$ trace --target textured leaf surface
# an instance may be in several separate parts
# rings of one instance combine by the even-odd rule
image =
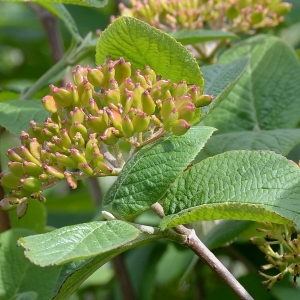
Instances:
[[[296,126],[300,119],[299,109],[300,97],[300,63],[293,49],[281,40],[275,37],[267,35],[258,35],[241,42],[231,49],[226,51],[220,58],[219,63],[227,63],[242,56],[249,56],[250,63],[244,74],[228,96],[203,122],[206,125],[213,126],[219,129],[219,133],[248,130],[246,131],[270,130],[280,128],[291,128]]]
[[[170,33],[171,36],[184,45],[188,45],[203,42],[215,40],[232,39],[239,39],[240,37],[233,33],[225,31],[215,30],[181,30],[179,31]]]
[[[37,299],[42,300],[47,300],[51,299],[52,291],[59,271],[54,267],[41,268],[41,267],[31,264],[29,260],[25,258],[24,254],[21,248],[16,247],[17,239],[21,236],[25,236],[33,233],[34,232],[24,229],[13,229],[0,234],[0,300],[10,300],[14,299],[31,300]]]
[[[103,7],[108,4],[108,0],[31,0],[31,2],[38,2],[36,3],[43,2],[52,2],[68,4],[80,5],[84,6],[99,7],[97,8]],[[27,0],[0,0],[0,1],[19,2],[27,2]]]
[[[226,219],[264,221],[287,224],[295,224],[300,227],[299,195],[300,191],[300,172],[297,166],[285,158],[270,151],[230,151],[207,159],[191,167],[176,180],[169,190],[164,202],[164,207],[167,217],[162,220],[161,228],[165,228],[201,220]]]
[[[201,120],[202,120],[214,109],[223,101],[236,84],[244,72],[247,66],[249,61],[247,57],[242,57],[230,63],[222,65],[216,65],[204,67],[202,69],[205,80],[205,84],[204,93],[209,94],[214,96],[214,99],[209,106],[204,107],[202,111]]]
[[[250,132],[245,133],[245,131],[239,132],[233,132],[220,134],[212,136],[205,146],[201,153],[197,156],[197,160],[201,160],[201,159],[228,151],[233,150],[270,150],[274,151],[279,154],[286,155],[300,142],[300,129],[278,129],[276,130],[271,130],[267,131],[263,130]]]
[[[60,265],[72,260],[87,258],[115,249],[135,239],[141,232],[135,227],[122,221],[114,220],[113,221],[101,222],[94,222],[64,227],[51,232],[39,235],[31,236],[19,239],[19,245],[25,248],[25,256],[27,257],[34,263],[41,266],[56,265]]]
[[[153,241],[160,238],[160,237],[153,235],[148,235],[143,233],[138,236],[138,238],[126,245],[117,249],[110,250],[95,257],[84,260],[70,262],[62,266],[56,284],[53,295],[53,300],[62,300],[66,299],[75,292],[82,283],[84,281],[92,274],[103,265],[114,257],[125,251],[141,245],[148,242]]]
[[[116,59],[123,56],[125,60],[130,61],[135,68],[143,69],[148,64],[156,73],[161,75],[163,78],[170,79],[175,82],[179,82],[185,80],[190,84],[196,84],[203,88],[204,84],[202,74],[196,61],[186,48],[179,43],[169,35],[143,22],[133,18],[127,17],[120,17],[113,22],[101,35],[98,41],[96,52],[96,63],[101,66],[107,54],[111,55],[112,59]]]
[[[111,203],[113,212],[123,216],[130,216],[148,209],[154,203],[160,199],[175,179],[187,166],[195,157],[198,152],[200,151],[215,129],[210,127],[194,126],[185,135],[179,136],[168,136],[140,150],[131,160],[127,162],[116,181],[104,196],[103,203],[107,206]]]
[[[28,100],[24,101],[18,100],[11,101],[0,103],[0,125],[2,126],[12,133],[19,137],[21,130],[27,130],[29,126],[29,121],[34,120],[39,123],[42,123],[49,114],[43,107],[40,101],[36,100]]]

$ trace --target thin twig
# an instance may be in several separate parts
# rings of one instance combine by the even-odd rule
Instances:
[[[112,259],[112,263],[114,267],[115,273],[119,283],[122,294],[124,300],[135,300],[136,298],[134,292],[126,266],[125,267],[124,256],[121,254]]]

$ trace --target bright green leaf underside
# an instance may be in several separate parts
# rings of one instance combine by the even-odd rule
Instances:
[[[188,84],[195,84],[203,88],[204,84],[202,74],[196,61],[186,48],[169,35],[143,22],[133,18],[127,17],[120,17],[113,22],[101,35],[98,42],[96,50],[96,61],[97,65],[101,65],[108,54],[110,54],[113,60],[123,56],[126,61],[130,61],[135,68],[143,69],[147,64],[158,74],[164,78],[176,82],[186,80]]]
[[[114,220],[113,221],[101,222],[94,222],[64,227],[48,233],[22,238],[19,239],[19,243],[25,250],[25,256],[34,263],[41,266],[56,265],[60,265],[73,260],[87,258],[115,249],[135,239],[141,232],[135,227],[122,221]]]
[[[230,151],[204,160],[190,168],[179,177],[170,188],[165,198],[164,209],[168,216],[162,222],[163,229],[181,223],[212,219],[226,219],[270,221],[281,223],[295,224],[300,228],[300,213],[299,209],[300,199],[300,172],[297,166],[285,158],[270,151]]]
[[[45,119],[49,114],[43,107],[40,101],[34,100],[29,100],[23,101],[19,100],[11,101],[0,103],[0,125],[7,129],[9,131],[19,137],[21,130],[27,130],[29,126],[29,122],[34,119],[38,123],[43,123]]]
[[[239,39],[240,37],[233,33],[225,31],[217,30],[181,30],[179,31],[170,33],[171,36],[184,45],[189,45],[193,44],[198,43],[215,40],[234,39]]]
[[[132,159],[127,162],[117,180],[104,196],[103,202],[106,206],[111,204],[114,213],[124,216],[129,216],[134,215],[148,209],[154,203],[160,199],[175,179],[187,166],[195,157],[198,152],[200,151],[215,129],[210,127],[196,126],[190,129],[185,135],[179,136],[168,136],[140,150]]]
[[[29,0],[32,2],[38,2],[36,3],[43,2],[55,2],[59,3],[70,4],[86,6],[96,7],[98,8],[103,7],[106,5],[107,5],[108,0]],[[28,2],[25,0],[0,0],[0,1],[19,2]]]
[[[229,220],[235,219],[236,220],[247,220],[258,221],[271,222],[279,224],[286,224],[292,226],[295,224],[293,222],[275,213],[263,208],[263,206],[254,205],[241,203],[227,203],[225,204],[221,204],[203,205],[184,210],[176,214],[170,215],[166,217],[161,221],[160,226],[162,230],[182,224],[186,224],[197,221],[214,220],[220,219]]]

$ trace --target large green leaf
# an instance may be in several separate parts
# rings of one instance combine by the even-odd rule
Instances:
[[[41,268],[41,267],[31,264],[24,256],[24,254],[21,248],[16,247],[17,239],[21,236],[25,236],[33,233],[34,232],[24,229],[12,229],[1,234],[0,235],[0,300],[7,300],[20,299],[32,300],[36,299],[41,300],[51,300],[52,290],[55,284],[58,273],[58,270],[54,267]]]
[[[99,8],[104,6],[107,5],[108,0],[31,0],[31,2],[38,2],[36,3],[43,2],[52,2],[68,4],[80,5],[84,6],[97,7]],[[0,0],[0,1],[19,2],[27,2],[27,0]]]
[[[209,106],[204,107],[202,110],[201,121],[214,109],[223,101],[236,84],[244,72],[247,66],[249,61],[247,57],[242,57],[230,63],[222,65],[218,65],[208,66],[201,68],[204,76],[205,82],[204,94],[209,94],[214,96],[214,99]]]
[[[203,88],[204,84],[203,78],[197,62],[185,47],[179,43],[169,35],[143,22],[133,18],[127,17],[120,17],[113,22],[101,35],[98,42],[96,50],[96,64],[101,65],[108,54],[111,55],[112,59],[116,59],[123,56],[125,60],[130,61],[135,68],[143,69],[147,64],[165,79],[168,78],[175,82],[179,82],[185,80],[190,84],[195,84]]]
[[[182,30],[170,33],[170,35],[180,42],[184,45],[189,45],[208,41],[230,39],[237,39],[241,38],[237,35],[233,33],[227,31],[215,30],[203,30],[198,29],[194,30]]]
[[[29,126],[29,121],[34,120],[38,123],[43,123],[45,119],[49,114],[43,107],[40,101],[34,100],[28,100],[24,101],[20,100],[11,101],[0,103],[0,125],[7,129],[9,131],[19,137],[21,130],[27,130]]]
[[[201,160],[201,159],[228,151],[233,150],[270,150],[274,151],[279,154],[286,155],[300,142],[300,129],[277,129],[275,130],[270,130],[250,131],[245,134],[245,131],[237,132],[230,132],[216,135],[212,136],[205,146],[201,153],[197,156],[197,160]]]
[[[94,222],[64,227],[48,233],[21,238],[18,241],[19,245],[25,248],[25,256],[28,258],[34,263],[41,266],[60,265],[76,259],[82,259],[92,257],[120,247],[138,237],[141,232],[134,226],[122,221],[116,220],[104,222]]]
[[[202,220],[223,219],[266,221],[291,225],[294,224],[300,228],[299,196],[300,192],[300,170],[296,165],[285,158],[270,151],[230,151],[207,159],[191,167],[176,180],[169,190],[164,202],[164,210],[169,215],[160,222],[163,229],[181,224]]]
[[[244,74],[233,89],[226,99],[204,120],[204,124],[218,128],[220,133],[245,130],[249,131],[270,130],[280,128],[291,128],[296,126],[300,119],[299,109],[300,97],[300,63],[293,49],[281,40],[275,37],[266,35],[260,35],[244,40],[222,54],[218,63],[227,63],[242,56],[249,56],[250,63]]]
[[[154,203],[158,201],[177,177],[195,157],[198,152],[200,151],[215,129],[210,127],[194,126],[184,136],[167,136],[150,145],[143,148],[130,160],[126,164],[116,181],[104,196],[103,202],[106,206],[111,204],[114,213],[124,216],[131,216],[146,210]]]
[[[161,238],[161,236],[151,235],[146,234],[142,233],[133,241],[119,248],[108,251],[99,255],[95,257],[84,260],[70,262],[62,266],[56,284],[53,295],[53,300],[63,300],[74,293],[82,283],[86,279],[98,269],[114,257],[121,253],[125,251],[144,244]]]

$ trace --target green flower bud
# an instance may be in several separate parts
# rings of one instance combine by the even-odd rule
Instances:
[[[133,91],[133,98],[132,107],[135,108],[142,108],[141,100],[141,96],[142,94],[145,90],[141,85],[140,83],[136,83],[135,86],[134,90]]]
[[[83,68],[82,66],[78,65],[74,71],[72,72],[73,74],[73,79],[76,85],[77,85],[81,84],[85,77],[87,77],[88,70],[86,69],[88,68]]]
[[[40,160],[40,155],[42,146],[41,145],[36,138],[32,138],[29,145],[29,150],[32,155],[37,159]]]
[[[289,263],[299,263],[300,261],[300,260],[294,252],[287,252],[289,253],[284,253],[282,256],[283,261],[285,261]]]
[[[72,105],[73,107],[77,107],[81,106],[81,101],[80,103],[79,95],[77,90],[77,86],[74,85],[70,83],[67,83],[66,88],[67,86],[67,89],[71,94],[73,101]]]
[[[185,106],[193,105],[192,102],[192,98],[190,94],[185,95],[181,96],[174,100],[175,102],[175,108],[179,109],[180,107]]]
[[[57,105],[65,108],[71,106],[73,102],[73,97],[71,93],[67,90],[63,88],[58,88],[53,85],[50,85],[51,93]]]
[[[194,117],[195,113],[195,107],[191,102],[191,105],[183,106],[182,105],[179,109],[178,107],[178,117],[179,119],[183,119],[187,121],[189,121]]]
[[[59,179],[63,179],[64,177],[64,172],[59,169],[56,167],[50,166],[48,165],[44,165],[43,168],[44,170],[47,174]]]
[[[107,109],[105,110],[112,124],[117,130],[122,131],[122,119],[120,113],[114,110]]]
[[[14,176],[19,178],[23,177],[24,172],[25,172],[23,168],[23,166],[21,162],[17,162],[9,161],[8,163],[8,167],[10,171]]]
[[[86,158],[75,148],[71,148],[70,151],[71,158],[75,160],[78,163],[85,163],[87,164]]]
[[[79,132],[85,141],[86,139],[87,141],[89,134],[86,127],[82,124],[78,122],[76,122],[70,127],[69,134],[71,139],[74,140],[74,138],[77,132]]]
[[[120,59],[116,61],[114,65],[115,73],[115,78],[119,85],[127,78],[131,76],[131,63],[129,62],[125,62],[124,58],[121,57]]]
[[[98,143],[99,143],[97,139],[95,138],[90,138],[90,139],[87,143],[85,149],[85,156],[88,162],[89,161],[93,159],[93,154],[96,153],[100,153],[100,148],[99,150]]]
[[[95,167],[96,167],[99,162],[103,162],[104,161],[104,157],[102,153],[98,152],[94,152],[93,155],[92,162]]]
[[[161,86],[161,95],[165,95],[163,94],[169,89],[171,85],[171,81],[168,79],[169,80],[164,80],[162,79],[158,81],[152,85],[152,89],[154,89],[159,86],[160,88]]]
[[[75,107],[73,111],[70,112],[71,120],[72,124],[74,124],[76,122],[82,123],[83,125],[85,118],[85,114],[83,110],[82,109],[82,108]]]
[[[28,177],[26,178],[22,178],[20,181],[21,185],[24,190],[29,192],[32,193],[36,192],[41,191],[42,187],[42,183],[41,182],[38,178],[32,177]]]
[[[103,162],[99,161],[101,162],[98,162],[97,167],[98,170],[101,170],[99,171],[106,175],[110,175],[112,172],[114,170]]]
[[[190,125],[186,120],[182,119],[177,119],[179,120],[174,121],[172,125],[172,130],[173,134],[179,136],[184,134],[189,130],[191,126]]]
[[[70,188],[72,189],[76,189],[77,187],[77,181],[74,175],[68,172],[64,172],[64,175]]]
[[[42,134],[42,132],[43,126],[33,121],[30,121],[30,125],[28,131],[29,134],[31,138],[36,138],[38,142],[42,144],[44,141]]]
[[[25,146],[21,146],[20,149],[22,153],[22,154],[26,160],[34,163],[39,166],[41,166],[41,165],[40,161],[35,158]]]
[[[111,60],[110,60],[104,65],[103,66],[101,70],[104,75],[104,82],[102,86],[103,89],[105,90],[109,89],[110,83],[110,81],[113,77],[114,79],[115,73],[114,62]]]
[[[102,72],[100,67],[96,68],[98,69],[94,69],[88,68],[87,71],[87,78],[90,83],[94,86],[100,88],[98,87],[103,87],[105,81],[104,74]]]
[[[80,170],[88,176],[92,176],[94,172],[92,168],[87,164],[83,163],[78,163],[78,169]]]
[[[198,97],[194,103],[197,108],[199,107],[203,107],[209,105],[213,99],[213,96],[211,95],[202,95]]]
[[[200,92],[200,87],[195,85],[192,85],[188,87],[187,94],[188,94],[191,96],[191,100],[194,104],[196,100],[199,96]]]
[[[249,6],[249,0],[238,0],[237,3],[239,9],[245,8],[245,7]]]
[[[161,107],[160,113],[163,119],[167,119],[172,110],[176,107],[175,106],[174,98],[170,97],[172,98],[165,99],[162,104],[162,109]]]
[[[134,75],[131,77],[132,81],[134,84],[138,83],[145,89],[149,88],[149,86],[144,76],[140,74],[142,73],[141,72],[138,68],[138,70],[136,70]]]
[[[226,14],[227,18],[232,19],[234,19],[238,17],[240,12],[237,6],[236,5],[232,5],[226,10]]]
[[[178,112],[176,108],[173,108],[169,115],[165,119],[163,123],[164,128],[165,130],[170,131],[174,123],[178,118]]]
[[[43,169],[39,166],[32,162],[24,161],[22,165],[24,172],[31,176],[36,177],[37,177],[43,173]]]
[[[171,93],[174,98],[175,99],[179,97],[187,94],[187,86],[186,81],[182,81],[178,84],[174,83],[171,88]]]
[[[91,130],[97,133],[102,134],[103,134],[105,130],[107,127],[107,122],[105,122],[103,117],[99,116],[100,117],[89,115],[88,115],[86,119],[86,123]]]
[[[84,107],[88,107],[89,105],[89,100],[93,97],[94,89],[89,86],[88,86],[83,89],[80,99],[81,103],[81,105]]]
[[[110,89],[104,92],[104,96],[103,101],[104,99],[104,104],[107,106],[109,106],[110,103],[117,105],[121,102],[120,94],[119,90],[112,90]]]
[[[288,264],[287,262],[277,261],[275,267],[281,271],[281,272],[285,270],[286,269]]]
[[[133,127],[135,132],[143,132],[147,130],[150,122],[150,117],[144,112],[139,112],[133,117],[132,121]]]
[[[52,96],[48,95],[42,98],[42,103],[45,109],[46,110],[51,113],[56,113],[58,109],[58,108],[57,104]]]
[[[19,155],[15,150],[16,149],[9,149],[6,154],[9,160],[15,162],[23,162],[24,160],[24,158]]]
[[[131,120],[128,115],[125,115],[122,119],[122,127],[124,135],[128,138],[132,137],[134,134],[134,129],[133,124]]]
[[[152,84],[154,84],[156,81],[156,75],[155,71],[148,66],[147,66],[141,71],[141,75],[145,76],[143,77],[147,76],[148,76],[148,77]]]
[[[151,89],[150,92],[151,97],[156,101],[157,100],[161,98],[162,94],[162,88],[160,86],[156,86],[156,87]]]
[[[257,246],[265,246],[266,242],[266,240],[264,238],[260,237],[252,237],[251,239],[250,237],[250,242]]]
[[[154,115],[151,115],[150,117],[152,121],[153,121],[155,125],[159,127],[163,127],[163,125],[161,121]]]
[[[43,130],[42,128],[41,134],[42,132],[42,136],[44,140],[44,141],[48,141],[48,142],[52,141],[52,139],[54,135],[54,133],[50,131],[46,128],[44,128]]]
[[[46,145],[50,152],[54,153],[54,152],[62,150],[59,148],[61,147],[59,147],[53,143],[51,142],[46,142]]]
[[[252,12],[252,13],[250,17],[252,24],[254,24],[254,25],[259,23],[263,21],[264,16],[263,12],[259,11],[256,11]]]
[[[3,198],[0,202],[0,210],[7,211],[14,209],[18,206],[19,202],[19,199],[14,197],[7,197]]]
[[[99,111],[99,108],[96,101],[92,98],[89,99],[89,104],[88,109],[87,107],[89,113],[95,116],[97,116]]]
[[[26,214],[28,206],[28,202],[26,201],[24,201],[20,203],[17,207],[17,218],[20,219]]]
[[[60,164],[66,167],[71,168],[77,168],[77,162],[70,157],[66,155],[62,154],[58,152],[55,153],[56,159],[56,161]]]
[[[25,146],[29,145],[30,141],[30,137],[28,133],[24,131],[21,131],[20,138],[21,144]]]
[[[131,107],[132,107],[133,99],[133,92],[126,89],[125,89],[123,94],[121,98],[121,103],[123,107],[123,115],[128,113]]]
[[[70,137],[67,129],[61,129],[60,132],[61,139],[61,143],[64,149],[66,149],[66,150],[70,148],[72,144],[72,141]]]
[[[117,143],[119,139],[112,131],[116,129],[113,127],[108,127],[100,137],[100,138],[105,144],[109,145],[113,145]]]
[[[131,78],[127,78],[120,84],[119,88],[121,96],[122,95],[125,89],[126,89],[130,91],[132,91],[135,87],[134,83],[132,82]]]
[[[141,98],[142,108],[145,113],[149,115],[153,114],[155,111],[156,106],[155,103],[148,90],[146,90],[142,93]]]

